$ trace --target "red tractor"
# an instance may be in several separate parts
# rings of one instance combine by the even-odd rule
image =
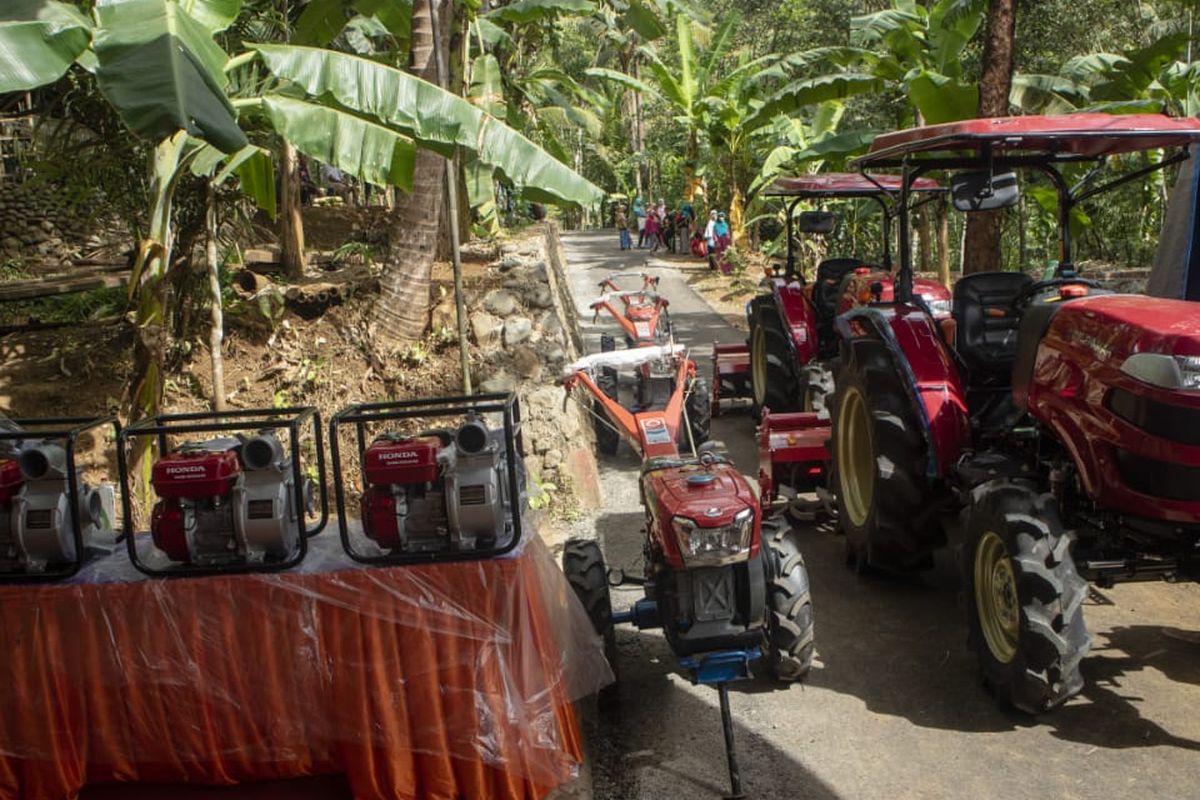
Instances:
[[[900,263],[893,301],[854,309],[837,318],[841,363],[831,407],[836,499],[849,562],[860,568],[919,569],[929,564],[932,551],[948,544],[960,545],[970,638],[987,683],[1005,703],[1034,714],[1061,704],[1083,687],[1079,664],[1090,647],[1081,609],[1089,581],[1108,587],[1117,581],[1200,578],[1200,304],[1200,287],[1183,282],[1174,299],[1108,293],[1073,270],[1069,221],[1072,209],[1097,194],[1188,158],[1187,147],[1200,139],[1200,119],[1087,113],[1067,116],[979,119],[907,130],[878,137],[858,164],[862,169],[903,168],[899,199]],[[1061,258],[1053,278],[1038,281],[1021,271],[966,274],[954,286],[952,320],[937,320],[916,292],[912,275],[909,216],[913,182],[933,171],[947,172],[955,208],[969,212],[1001,209],[1018,201],[1017,169],[1042,178],[1057,191]],[[1123,170],[1103,183],[1099,179],[1108,157],[1152,150],[1167,153],[1152,164],[1122,158]],[[1083,179],[1069,182],[1064,171],[1073,165]],[[1194,219],[1189,219],[1186,235],[1194,248]]]
[[[780,412],[820,410],[832,383],[828,362],[837,356],[838,347],[833,318],[853,306],[891,300],[893,289],[891,246],[891,226],[896,214],[894,192],[901,187],[897,175],[862,175],[855,173],[831,173],[778,180],[764,196],[786,198],[788,251],[782,273],[767,278],[769,291],[752,299],[747,306],[749,329],[748,357],[750,393],[757,408]],[[868,199],[878,202],[882,213],[882,250],[878,266],[860,257],[829,257],[818,263],[810,283],[797,263],[794,236],[797,226],[802,233],[828,234],[834,229],[835,217],[828,211],[794,212],[801,201]],[[949,314],[950,292],[938,282],[918,278],[914,287],[936,313]],[[934,180],[925,179],[915,183],[913,190],[933,195],[942,189]]]
[[[616,673],[614,622],[630,622],[640,629],[663,628],[671,649],[696,681],[718,685],[734,794],[741,792],[732,747],[732,733],[725,682],[749,676],[749,663],[764,657],[775,678],[796,681],[808,672],[813,656],[813,621],[807,572],[793,532],[786,529],[773,530],[764,542],[762,510],[750,482],[727,460],[705,447],[695,456],[682,456],[677,445],[684,428],[685,391],[695,376],[695,365],[677,345],[589,355],[565,368],[563,382],[567,392],[584,388],[609,422],[642,455],[641,492],[645,512],[644,571],[640,577],[606,569],[603,554],[595,540],[570,540],[564,548],[563,570],[605,642],[607,653]],[[613,400],[596,384],[595,373],[608,367],[629,365],[632,358],[669,362],[675,370],[674,391],[663,408],[630,411]],[[613,613],[609,585],[642,585],[645,595],[627,612]]]

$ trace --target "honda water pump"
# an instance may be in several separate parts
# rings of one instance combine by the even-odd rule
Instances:
[[[83,478],[83,470],[77,466],[75,446],[78,437],[94,429],[109,426],[117,433],[120,424],[114,418],[8,419],[0,415],[0,581],[45,580],[70,576],[81,568],[89,556],[105,551],[105,537],[111,543],[111,488],[90,486]]]
[[[307,539],[321,532],[329,516],[324,491],[325,476],[323,443],[319,412],[310,407],[158,415],[135,423],[121,432],[119,455],[125,498],[130,497],[127,455],[148,439],[155,441],[159,456],[150,469],[150,480],[156,499],[149,516],[150,531],[134,531],[132,511],[127,502],[125,532],[131,562],[142,572],[156,576],[273,571],[297,566],[307,553]],[[308,525],[309,514],[320,512],[316,525]],[[315,472],[304,461],[315,455]]]
[[[150,521],[154,544],[173,561],[208,566],[287,559],[296,552],[301,534],[300,518],[307,508],[297,508],[292,465],[276,435],[267,432],[248,439],[220,438],[184,445],[154,464],[151,479],[158,498]],[[308,505],[312,495],[311,483],[303,479],[302,494]]]
[[[524,476],[519,450],[515,399],[503,396],[479,397],[356,406],[334,416],[331,435],[339,504],[343,503],[336,441],[338,424],[353,423],[358,431],[364,489],[360,501],[363,534],[384,552],[379,560],[396,562],[481,557],[509,550],[519,537],[520,507],[524,501]],[[415,435],[381,432],[366,447],[365,422],[455,416],[459,420],[458,428],[429,431]],[[353,558],[376,560],[356,550],[347,533],[342,538]],[[500,427],[490,426],[484,414],[499,411],[504,421]]]

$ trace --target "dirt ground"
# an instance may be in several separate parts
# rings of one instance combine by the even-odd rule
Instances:
[[[1191,797],[1200,782],[1200,644],[1200,586],[1146,583],[1092,592],[1084,610],[1094,645],[1082,666],[1087,688],[1064,707],[1036,719],[1001,709],[982,687],[973,655],[967,648],[965,617],[953,554],[944,551],[931,572],[905,579],[859,578],[844,567],[842,539],[826,525],[801,529],[802,545],[812,582],[818,657],[806,682],[783,687],[764,677],[731,686],[731,704],[745,790],[755,798],[992,798]],[[678,668],[660,633],[618,628],[621,676],[619,713],[587,723],[591,795],[597,798],[718,798],[728,789],[716,690],[691,685]],[[707,372],[711,342],[745,339],[727,323],[727,309],[714,309],[687,286],[697,266],[652,259],[637,251],[622,253],[607,232],[564,236],[577,304],[586,305],[600,276],[610,271],[648,268],[662,276],[661,291],[670,298],[675,330]],[[642,557],[636,459],[626,450],[601,464],[603,510],[576,523],[574,535],[598,538],[611,566],[637,572]],[[746,474],[757,469],[751,417],[731,413],[714,421],[713,432]],[[625,609],[639,596],[634,588],[615,590],[614,607]],[[585,330],[588,350],[596,350],[603,323]]]

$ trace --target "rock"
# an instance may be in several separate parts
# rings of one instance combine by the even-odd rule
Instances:
[[[529,454],[524,456],[525,467],[528,474],[529,473],[540,474],[542,470],[543,460],[542,458],[536,455]]]
[[[553,448],[547,450],[543,457],[543,464],[548,469],[556,468],[563,462],[563,456],[560,450]]]
[[[20,250],[22,246],[22,242],[14,236],[8,236],[3,239],[3,247],[7,250]]]
[[[502,272],[506,272],[523,265],[523,262],[519,259],[513,256],[508,256],[499,262],[498,267]]]
[[[528,305],[533,308],[544,309],[550,309],[553,305],[553,298],[549,287],[543,283],[535,283],[526,296],[526,300]]]
[[[502,283],[503,288],[511,291],[522,292],[525,288],[525,282],[518,278],[509,278]]]
[[[53,233],[55,230],[55,226],[53,222],[48,219],[43,219],[40,224],[41,228],[48,233]]]
[[[510,348],[523,343],[529,340],[532,334],[532,321],[525,317],[512,317],[505,321],[503,334],[504,344]]]
[[[484,296],[482,304],[487,311],[500,317],[506,317],[514,313],[517,308],[517,300],[510,291],[501,290],[491,290]]]
[[[532,264],[528,269],[531,277],[539,281],[543,281],[547,280],[548,276],[547,266],[545,262],[540,260]]]
[[[553,366],[557,366],[561,365],[566,361],[567,355],[564,349],[559,345],[553,343],[546,347],[542,351],[542,357],[545,362]]]
[[[457,333],[457,315],[456,304],[453,295],[448,294],[431,312],[431,327],[436,332],[444,329]]]
[[[519,346],[513,351],[512,358],[514,368],[523,379],[536,381],[540,378],[542,370],[541,360],[533,349],[527,346]]]
[[[480,382],[479,387],[480,391],[484,393],[506,393],[514,391],[517,386],[517,380],[505,370],[499,370]]]
[[[503,322],[498,318],[484,311],[477,311],[470,315],[470,326],[476,342],[482,348],[492,348],[500,345],[503,328]]]
[[[540,336],[540,340],[556,344],[563,344],[565,341],[562,324],[557,315],[552,312],[546,312],[539,317]]]

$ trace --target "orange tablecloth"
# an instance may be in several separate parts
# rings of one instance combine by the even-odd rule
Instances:
[[[534,537],[515,558],[414,567],[356,568],[340,563],[327,537],[316,538],[322,549],[297,572],[262,575],[0,587],[0,797],[73,798],[85,784],[129,781],[222,784],[344,772],[356,798],[537,798],[572,777],[581,758],[579,731],[569,702],[605,680],[607,670],[581,610],[541,540]]]

